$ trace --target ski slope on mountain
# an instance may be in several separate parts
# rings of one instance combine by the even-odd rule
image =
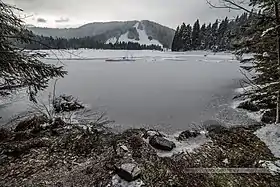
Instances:
[[[127,32],[119,37],[120,38],[116,40],[116,37],[111,38],[106,41],[107,45],[109,43],[115,44],[117,42],[124,42],[129,43],[127,42],[139,43],[141,45],[157,45],[163,47],[163,45],[158,41],[154,39],[152,39],[150,40],[148,35],[147,34],[145,30],[145,26],[139,22],[132,26],[135,28],[139,35],[139,40],[133,39],[129,39],[128,34],[129,36],[129,32]],[[142,26],[142,29],[139,28],[139,24],[143,25]]]
[[[111,43],[114,44],[119,40],[115,37],[111,38],[106,41],[106,45],[107,44]]]

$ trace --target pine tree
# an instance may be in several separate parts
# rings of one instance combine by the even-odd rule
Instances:
[[[180,44],[180,49],[185,50],[185,38],[187,33],[186,32],[187,28],[184,22],[183,22],[181,26],[179,34],[180,38],[180,42],[181,46]]]
[[[200,45],[201,45],[200,36],[200,24],[198,19],[194,24],[193,28],[192,37],[192,47],[194,50],[199,49]]]
[[[249,81],[253,87],[253,89],[247,90],[242,96],[248,98],[252,101],[265,108],[274,108],[273,113],[277,114],[276,122],[279,122],[279,107],[280,97],[279,99],[280,82],[279,78],[280,76],[279,70],[280,62],[280,48],[279,33],[280,35],[279,27],[280,23],[279,12],[279,2],[275,0],[270,1],[264,0],[251,0],[251,6],[258,6],[261,10],[259,13],[255,12],[250,15],[250,19],[247,27],[243,27],[243,36],[240,40],[239,47],[239,52],[250,52],[255,54],[253,59],[246,59],[242,61],[247,62],[250,60],[256,73]]]
[[[192,28],[190,24],[188,24],[186,28],[186,30],[184,40],[185,45],[184,49],[187,50],[192,50],[192,37],[191,39],[192,35]]]
[[[174,39],[173,37],[172,48],[171,46],[172,51],[178,51],[179,49],[178,45],[179,39],[179,33],[180,27],[178,26],[175,32]]]
[[[184,35],[186,28],[185,24],[183,23],[180,28],[177,37],[178,35],[178,43],[177,41],[178,45],[178,50],[176,51],[184,51],[184,44],[185,46],[184,41]]]
[[[186,46],[186,40],[185,42],[187,35],[186,37],[187,33],[187,28],[184,22],[181,26],[180,30],[179,31],[179,36],[178,34],[179,38],[179,51],[185,51],[186,49],[185,50]]]
[[[180,46],[180,50],[182,51],[186,51],[191,50],[191,39],[192,29],[190,25],[187,25],[186,27],[185,23],[183,23],[180,29],[180,34],[178,34],[182,37],[180,38],[181,42],[178,43],[182,44]]]
[[[206,39],[205,37],[205,49],[209,50],[210,49],[211,49],[213,39],[212,32],[212,25],[210,22],[206,28],[205,35]]]
[[[212,39],[210,43],[211,44],[210,49],[215,50],[218,48],[218,41],[217,43],[218,35],[218,30],[219,22],[217,19],[214,24],[213,23],[211,30],[212,36],[211,40]]]
[[[229,42],[228,39],[228,19],[227,17],[223,20],[222,20],[221,24],[219,26],[217,33],[217,44],[219,45],[217,45],[219,50],[225,50],[226,48],[227,43]]]
[[[32,40],[32,35],[25,28],[22,24],[24,23],[12,12],[17,8],[11,6],[4,3],[0,0],[0,28],[0,58],[1,62],[0,75],[0,95],[7,95],[13,93],[13,91],[23,88],[27,88],[30,98],[30,100],[35,101],[35,96],[38,91],[42,90],[47,87],[50,79],[57,77],[63,77],[66,73],[62,68],[54,65],[44,63],[39,60],[44,56],[40,53],[30,52],[18,47],[17,43],[30,43]]]
[[[207,35],[206,30],[206,26],[204,23],[201,27],[200,32],[200,38],[201,44],[199,49],[204,50],[206,49],[206,39]]]

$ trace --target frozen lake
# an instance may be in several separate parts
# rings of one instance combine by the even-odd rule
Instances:
[[[92,109],[106,111],[109,117],[123,128],[147,126],[166,131],[172,131],[183,130],[192,127],[191,123],[199,123],[202,121],[210,119],[218,119],[223,121],[228,124],[238,125],[244,118],[233,112],[230,106],[234,95],[234,90],[240,86],[239,82],[242,76],[239,70],[239,64],[233,55],[225,53],[195,52],[177,53],[153,51],[116,51],[94,50],[78,50],[80,51],[60,52],[54,51],[50,53],[49,59],[43,60],[49,63],[59,63],[54,59],[58,57],[63,63],[68,71],[68,75],[63,79],[59,80],[57,84],[57,92],[69,94],[76,96],[84,103],[89,105]],[[19,95],[10,102],[5,101],[0,107],[1,124],[5,122],[12,117],[28,109],[27,98]],[[133,62],[105,62],[105,58],[118,58],[125,56],[131,56],[137,60]],[[45,99],[51,88],[42,94]]]

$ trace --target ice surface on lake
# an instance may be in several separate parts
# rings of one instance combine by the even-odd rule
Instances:
[[[85,60],[98,60],[112,58],[118,58],[122,57],[131,56],[137,59],[142,60],[154,61],[161,60],[181,61],[192,60],[199,62],[225,62],[223,61],[232,62],[238,62],[235,60],[235,56],[229,53],[213,53],[205,51],[176,52],[153,51],[151,50],[106,50],[84,49],[78,50],[41,50],[47,53],[49,58],[56,60],[57,59],[64,60],[62,59],[73,60],[78,60],[76,59]]]
[[[213,53],[205,51],[177,52],[149,51],[104,50],[81,49],[79,50],[59,50],[46,51],[49,55],[49,59],[45,59],[44,62],[58,65],[64,65],[69,74],[58,81],[56,88],[56,95],[64,94],[76,96],[84,103],[89,105],[94,110],[106,111],[111,120],[116,120],[116,124],[121,124],[124,128],[137,127],[149,127],[164,131],[172,131],[171,133],[188,129],[193,122],[199,122],[211,119],[216,119],[217,114],[223,119],[231,119],[232,114],[228,112],[228,105],[230,104],[235,93],[233,90],[239,87],[239,81],[242,77],[239,71],[239,63],[235,59],[234,55],[227,53]],[[27,97],[23,97],[25,98],[11,105],[7,105],[0,107],[0,116],[3,117],[0,122],[5,122],[11,117],[26,110],[30,104]],[[125,56],[132,57],[137,60],[133,62],[106,62],[105,59],[110,58],[120,58]],[[50,87],[39,95],[41,100],[48,101],[48,94],[53,91],[53,85],[54,81],[50,81]],[[236,119],[240,119],[239,115]],[[60,61],[56,60],[58,57]]]

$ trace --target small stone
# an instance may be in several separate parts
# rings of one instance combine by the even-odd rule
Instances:
[[[129,182],[136,180],[140,175],[141,173],[141,169],[136,165],[138,164],[132,163],[124,163],[126,164],[122,164],[117,170],[117,172],[118,176],[125,180]]]
[[[269,52],[264,52],[263,55],[263,57],[267,57],[267,58],[271,56],[267,53]]]
[[[223,163],[228,164],[229,164],[229,162],[228,158],[227,158],[223,160]]]
[[[128,146],[123,145],[119,146],[125,151],[128,152],[130,150],[126,147]]]
[[[149,142],[151,146],[152,146],[157,149],[167,151],[171,151],[172,149],[176,147],[175,143],[164,138],[159,136],[154,136],[152,137],[151,137]]]

